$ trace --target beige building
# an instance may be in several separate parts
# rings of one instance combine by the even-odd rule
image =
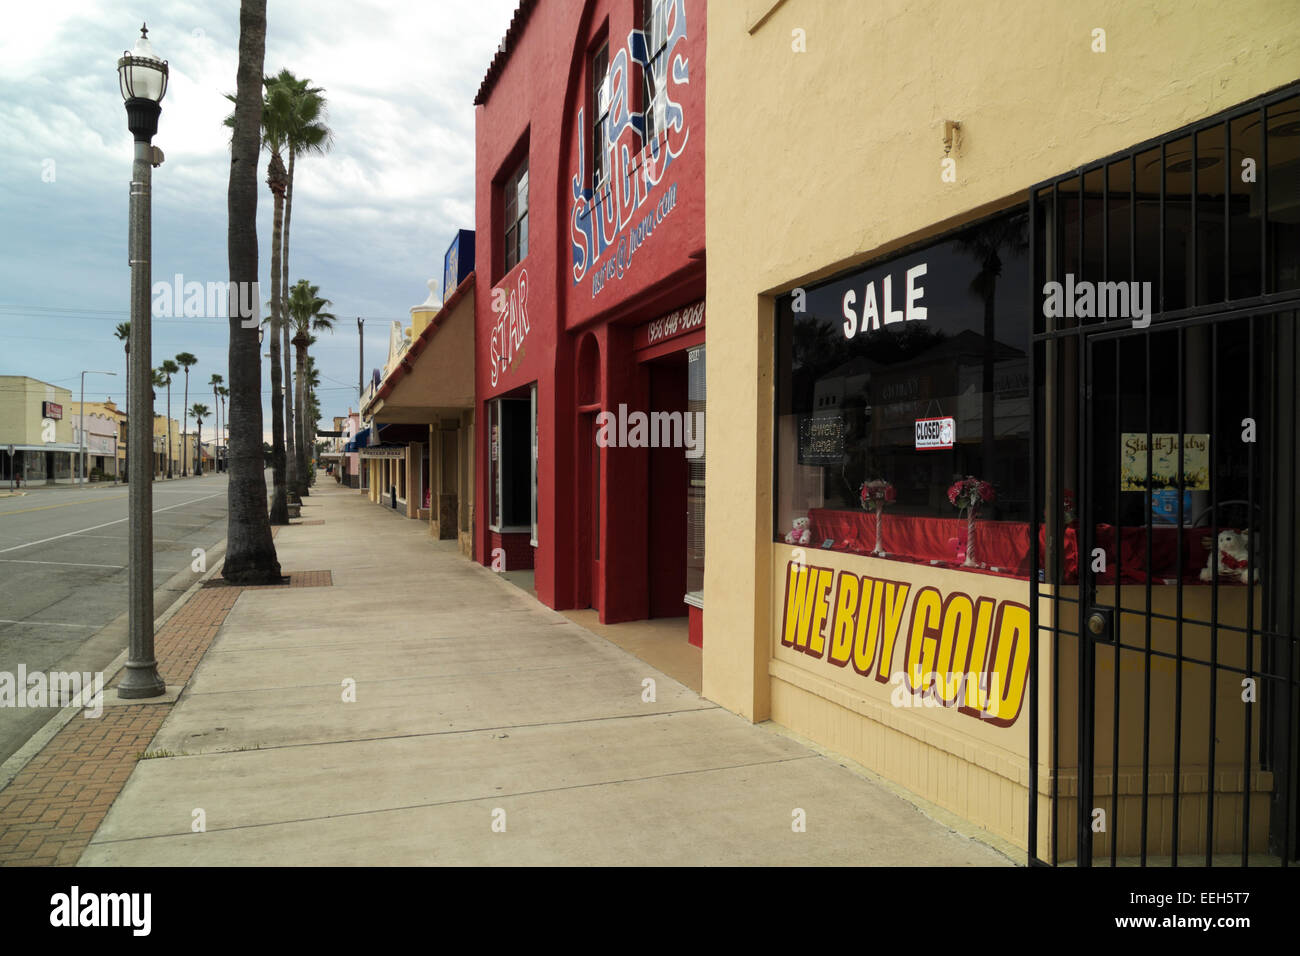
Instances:
[[[181,473],[182,432],[180,422],[175,419],[170,419],[170,433],[167,417],[154,412],[154,474],[156,478],[168,477],[169,463],[171,477],[179,477]],[[196,439],[192,434],[189,438],[191,445],[189,460],[193,460],[193,445]]]
[[[70,481],[73,477],[77,447],[68,410],[71,406],[71,391],[27,376],[0,376],[0,476],[7,482],[12,478],[31,484]]]
[[[85,402],[86,437],[84,453],[87,461],[86,470],[89,475],[97,471],[107,477],[118,478],[124,473],[127,442],[127,421],[125,413],[110,399],[103,402]],[[74,443],[80,444],[80,429],[82,406],[80,402],[71,402],[70,415],[74,429]]]
[[[1294,677],[1269,669],[1296,642],[1297,512],[1294,493],[1296,318],[1300,300],[1300,25],[1293,2],[953,4],[936,0],[743,0],[708,4],[707,172],[709,428],[703,694],[753,721],[773,720],[848,757],[1045,862],[1192,861],[1295,853],[1296,785],[1284,769],[1297,739]],[[1278,443],[1253,456],[1255,422]]]

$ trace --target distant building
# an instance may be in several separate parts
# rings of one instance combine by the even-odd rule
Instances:
[[[59,480],[70,481],[73,477],[77,446],[68,412],[71,405],[71,391],[27,376],[0,376],[0,478],[7,482],[15,478],[24,483],[54,483]]]
[[[107,476],[120,477],[125,463],[126,435],[127,423],[125,413],[118,409],[114,402],[107,400],[103,402],[85,402],[85,436],[84,449],[87,475],[94,474],[96,470]],[[80,447],[82,443],[81,435],[82,407],[81,402],[71,402],[68,413],[73,427],[73,441]]]

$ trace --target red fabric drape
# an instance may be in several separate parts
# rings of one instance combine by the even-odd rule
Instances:
[[[886,510],[882,519],[882,536],[887,558],[959,568],[964,563],[967,519],[893,515]],[[1025,522],[980,520],[976,528],[976,559],[989,567],[988,572],[1028,579],[1029,567],[1029,525]],[[827,539],[832,539],[831,550],[868,554],[876,549],[874,512],[810,509],[812,547],[821,547]],[[1122,583],[1143,583],[1147,581],[1146,527],[1124,527],[1120,535],[1121,549],[1117,559],[1114,526],[1097,525],[1095,545],[1105,552],[1106,571],[1097,575],[1098,583],[1114,583],[1118,569]],[[1178,528],[1156,527],[1152,529],[1151,581],[1160,584],[1178,577]],[[1203,528],[1183,528],[1183,583],[1199,583],[1199,573],[1207,565],[1208,551],[1204,542],[1211,532]],[[1065,530],[1064,553],[1065,583],[1078,583],[1079,529],[1072,525]],[[1045,550],[1044,529],[1039,526],[1039,545]],[[1230,583],[1232,579],[1220,577],[1220,583]]]
[[[1122,583],[1146,583],[1148,579],[1147,568],[1147,529],[1143,527],[1123,527],[1120,534],[1121,548],[1117,559],[1115,548],[1115,526],[1104,524],[1096,526],[1094,547],[1101,547],[1105,555],[1105,571],[1095,575],[1098,583],[1115,584],[1117,569]],[[1152,527],[1151,533],[1150,581],[1159,584],[1178,579],[1178,527]],[[1183,583],[1199,583],[1199,572],[1206,567],[1209,553],[1204,541],[1212,531],[1202,527],[1182,529]],[[1078,583],[1079,529],[1073,525],[1065,529],[1064,556],[1065,583]],[[1044,531],[1040,526],[1039,535],[1040,546],[1044,546]],[[1232,583],[1230,578],[1220,577],[1220,584]]]
[[[937,563],[948,566],[959,566],[964,562],[967,525],[966,518],[941,518],[892,515],[886,510],[882,519],[882,533],[884,548],[889,558],[922,563]],[[976,531],[976,559],[988,566],[989,572],[1024,578],[1028,578],[1029,532],[1027,523],[978,520]],[[812,546],[819,547],[828,539],[833,539],[832,549],[867,554],[876,548],[874,512],[857,512],[822,509],[810,509]]]

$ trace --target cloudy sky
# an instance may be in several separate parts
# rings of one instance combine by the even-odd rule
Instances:
[[[0,52],[0,374],[30,376],[71,389],[76,401],[82,369],[114,370],[118,377],[86,376],[87,400],[124,399],[125,357],[113,329],[129,318],[128,199],[132,147],[116,73],[116,59],[133,44],[145,19],[156,55],[169,60],[170,78],[156,138],[167,159],[153,174],[153,280],[225,281],[229,136],[221,124],[232,108],[222,95],[235,89],[239,23],[239,0],[60,1],[6,7]],[[473,97],[516,6],[516,0],[347,0],[269,0],[265,74],[287,68],[325,90],[335,142],[329,155],[299,160],[295,174],[289,281],[307,278],[332,302],[340,327],[313,347],[322,376],[322,425],[355,405],[358,362],[356,316],[366,317],[366,372],[385,360],[389,321],[409,322],[409,308],[424,301],[456,228],[473,228]],[[200,358],[191,373],[191,402],[213,399],[207,383],[214,372],[227,377],[225,318],[160,318],[153,322],[153,364],[186,350]],[[271,206],[263,152],[259,172],[259,265],[264,289],[269,289]],[[179,419],[181,396],[173,385],[172,416]],[[268,410],[269,375],[264,360],[263,399]]]

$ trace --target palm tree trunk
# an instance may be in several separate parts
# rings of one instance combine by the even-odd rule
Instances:
[[[213,386],[214,398],[214,404],[213,408],[216,419],[216,426],[214,440],[214,460],[213,465],[214,471],[219,472],[220,436],[221,436],[221,407],[216,385]]]
[[[170,442],[171,436],[170,399],[170,381],[167,387],[167,447],[166,451],[167,461],[167,466],[166,477],[170,480],[173,476],[171,449]]]
[[[228,356],[231,406],[237,417],[231,435],[227,546],[222,575],[228,582],[241,584],[268,584],[280,582],[280,571],[268,519],[263,456],[260,347],[256,327],[246,327],[237,307],[231,309]],[[236,115],[228,193],[228,253],[231,285],[238,290],[240,282],[255,284],[258,279],[258,251],[256,225],[258,156],[260,145],[263,64],[266,32],[266,0],[241,0],[239,58]]]
[[[273,187],[274,201],[271,271],[272,294],[271,299],[270,362],[272,401],[272,449],[273,493],[270,511],[270,523],[274,525],[288,525],[286,466],[286,445],[285,422],[278,397],[282,384],[280,364],[280,330],[287,325],[284,318],[284,303],[280,296],[280,232],[282,227],[283,205],[282,191]],[[278,155],[273,157],[273,162],[281,165]]]
[[[288,465],[287,483],[290,491],[296,499],[301,497],[301,483],[298,471],[298,458],[296,450],[298,430],[295,419],[294,382],[292,372],[292,357],[290,333],[290,322],[284,320],[282,329],[284,376],[285,385],[284,394],[284,412],[286,428],[286,450]],[[281,302],[288,302],[283,297]]]
[[[188,475],[187,461],[188,445],[187,437],[188,417],[188,368],[186,368],[184,393],[185,393],[185,399],[183,405],[183,426],[181,456],[181,476],[184,477]]]
[[[123,403],[123,412],[126,414],[129,428],[129,407],[130,385],[130,362],[129,343],[125,346],[126,360],[126,396]],[[121,476],[123,480],[129,480],[129,460],[126,461],[127,467],[121,469]]]
[[[293,423],[293,438],[288,450],[292,461],[291,467],[290,486],[299,499],[307,493],[305,477],[302,472],[301,457],[299,450],[301,429],[299,421],[302,413],[301,402],[296,397],[297,393],[286,389],[286,421]],[[282,251],[284,266],[282,274],[282,300],[287,302],[289,291],[289,255],[293,181],[296,156],[296,150],[291,146],[289,150],[289,159],[287,175],[285,221],[282,239]],[[286,327],[285,338],[285,370],[286,380],[290,380],[289,351],[290,338]]]
[[[301,427],[299,446],[300,463],[299,468],[300,479],[304,486],[303,494],[309,494],[307,487],[310,483],[310,405],[307,399],[306,368],[307,345],[304,343],[300,348],[297,371],[298,385],[297,401],[298,405],[298,416]]]

